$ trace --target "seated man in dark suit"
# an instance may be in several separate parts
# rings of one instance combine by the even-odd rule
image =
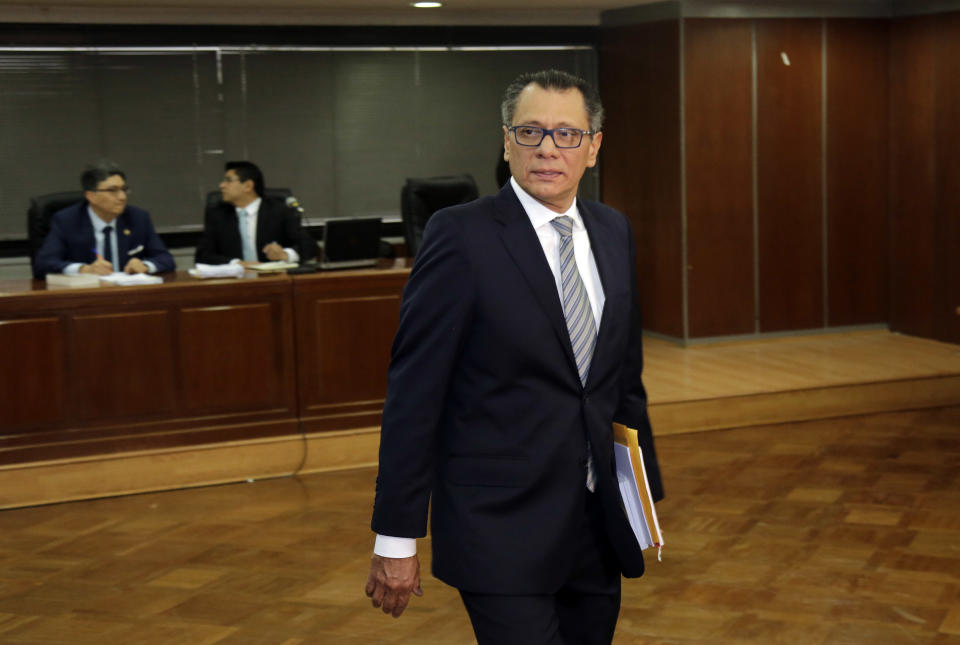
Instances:
[[[87,169],[80,177],[85,199],[54,214],[51,220],[50,231],[37,254],[35,261],[36,274],[61,273],[68,275],[87,273],[103,275],[122,271],[128,273],[163,273],[175,270],[174,260],[155,231],[148,211],[126,204],[130,190],[127,185],[124,172],[110,162],[103,162]]]
[[[235,261],[250,265],[265,261],[285,261],[299,263],[315,258],[318,244],[301,226],[300,215],[297,209],[287,204],[283,199],[264,196],[264,181],[262,171],[254,164],[247,161],[226,162],[224,178],[219,182],[223,201],[207,209],[203,236],[196,250],[195,262],[209,264],[223,264]]]

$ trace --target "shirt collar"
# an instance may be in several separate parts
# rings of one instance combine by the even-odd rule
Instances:
[[[92,207],[88,202],[87,212],[95,232],[99,233],[107,226],[112,226],[116,228],[117,217],[109,223],[108,223],[101,219],[92,208]]]
[[[260,196],[243,208],[237,206],[235,209],[239,216],[241,210],[251,215],[257,215],[262,201]]]
[[[573,223],[572,227],[573,231],[583,229],[583,223],[577,207],[577,201],[575,197],[570,207],[565,213],[558,213],[548,208],[526,192],[512,176],[510,180],[512,187],[527,215],[535,229],[545,225],[549,223],[558,216],[565,215],[571,218]]]

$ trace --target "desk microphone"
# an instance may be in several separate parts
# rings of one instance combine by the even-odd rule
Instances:
[[[304,212],[304,210],[297,199],[293,196],[288,196],[285,200],[285,206],[291,207],[295,209],[302,215]]]

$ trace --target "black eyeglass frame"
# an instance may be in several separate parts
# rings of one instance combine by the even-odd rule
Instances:
[[[577,128],[564,127],[551,129],[528,125],[515,125],[507,127],[507,130],[513,133],[516,143],[521,146],[526,147],[539,147],[548,134],[555,145],[558,149],[574,149],[579,148],[582,144],[584,134],[592,136],[599,131],[582,130]],[[580,134],[580,138],[576,145],[568,146],[564,146],[557,143],[554,133],[562,131],[571,132],[575,132]],[[540,140],[536,144],[520,142],[517,132],[518,127],[533,130],[539,130],[541,134]]]

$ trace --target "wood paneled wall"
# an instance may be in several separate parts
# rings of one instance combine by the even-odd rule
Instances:
[[[957,120],[960,113],[960,14],[898,19],[891,27],[890,199],[891,217],[891,328],[902,332],[960,343],[960,259],[960,125]]]
[[[604,199],[630,216],[637,234],[641,280],[647,312],[646,329],[682,339],[885,323],[908,333],[960,343],[960,189],[960,125],[960,13],[906,19],[788,18],[736,19],[690,18],[605,28],[600,58],[602,93],[609,104],[602,187]],[[682,156],[674,155],[672,122],[660,113],[646,124],[652,104],[666,110],[677,93]],[[675,50],[664,36],[675,28],[679,34]],[[676,258],[683,264],[677,285]]]
[[[760,331],[777,331],[823,327],[823,251],[822,171],[823,161],[822,136],[822,24],[821,20],[790,19],[756,21],[757,95],[757,164],[759,300]]]
[[[755,329],[753,181],[752,60],[752,26],[749,20],[715,21],[694,18],[685,22],[685,53],[684,62],[686,115],[687,251],[687,274],[689,301],[689,334],[693,337],[752,333]]]
[[[826,41],[827,61],[827,162],[826,173],[827,219],[827,323],[830,327],[887,321],[888,301],[887,191],[885,187],[888,165],[888,23],[884,20],[833,20],[827,22]]]
[[[601,157],[602,192],[605,202],[625,213],[633,224],[637,253],[637,267],[645,327],[672,336],[683,336],[683,300],[680,154],[679,25],[677,21],[659,21],[609,30],[601,47],[601,59],[616,62],[600,66],[600,88],[616,88],[605,103],[607,114]]]

